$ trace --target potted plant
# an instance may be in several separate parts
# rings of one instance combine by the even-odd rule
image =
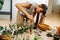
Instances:
[[[29,33],[32,29],[33,28],[32,25],[28,28],[27,25],[19,26],[19,25],[15,23],[16,24],[8,24],[10,25],[5,27],[1,26],[0,27],[0,34],[2,39],[6,40],[10,40],[14,39],[15,36],[15,40],[18,40],[18,35],[21,34],[20,36],[22,37],[23,33],[29,31]],[[28,29],[29,29],[29,30],[28,31]]]

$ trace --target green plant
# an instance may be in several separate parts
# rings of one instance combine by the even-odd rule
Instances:
[[[37,35],[35,35],[34,40],[40,40],[40,37]]]
[[[3,26],[0,26],[0,31],[4,29]]]
[[[1,10],[4,3],[4,0],[0,0],[0,10]]]
[[[18,36],[18,34],[22,34],[21,35],[25,32],[26,32],[27,29],[33,30],[31,29],[33,29],[32,25],[28,28],[28,26],[27,25],[19,26],[19,25],[15,23],[16,24],[9,24],[9,26],[7,27],[0,26],[0,32],[2,29],[1,35],[7,35],[9,38],[11,40],[11,39],[14,35]]]

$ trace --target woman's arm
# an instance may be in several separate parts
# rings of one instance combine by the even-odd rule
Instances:
[[[33,20],[33,16],[31,15],[26,11],[25,10],[23,7],[29,8],[30,6],[30,4],[26,3],[20,3],[22,4],[18,3],[15,5],[18,9],[18,10],[22,11],[27,17],[28,18],[32,20]]]
[[[44,22],[44,18],[47,16],[43,15],[42,14],[40,21],[39,19],[39,24],[43,24]]]

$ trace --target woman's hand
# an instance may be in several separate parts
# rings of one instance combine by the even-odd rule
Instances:
[[[26,3],[23,3],[19,4],[19,3],[15,5],[18,9],[19,10],[25,14],[28,19],[33,20],[33,16],[31,15],[26,11],[25,11],[24,7],[28,8],[29,6],[30,8],[30,4]]]

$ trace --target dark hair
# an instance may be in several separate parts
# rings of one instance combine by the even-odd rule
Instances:
[[[41,14],[45,16],[47,10],[47,6],[44,4],[40,4],[42,5],[38,5],[43,9],[42,13],[44,14]],[[33,28],[37,28],[37,26],[39,18],[39,12],[37,15],[36,24],[35,22],[35,27]],[[36,7],[34,10],[33,18],[35,16],[36,12]]]
[[[45,4],[41,4],[40,7],[43,8],[43,12],[42,12],[45,17],[46,12],[48,8]]]

